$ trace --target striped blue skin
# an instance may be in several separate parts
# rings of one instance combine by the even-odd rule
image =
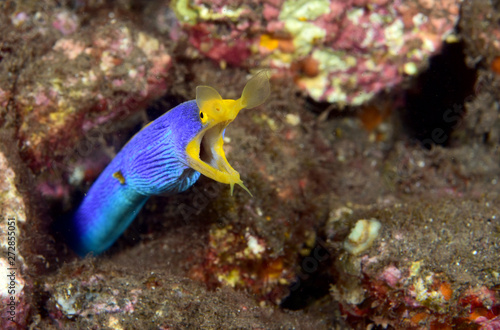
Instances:
[[[201,122],[199,116],[199,109],[194,99],[179,105],[160,117],[144,128],[129,141],[100,175],[88,192],[82,203],[72,217],[72,234],[71,243],[77,253],[83,256],[89,253],[98,254],[109,248],[132,222],[151,195],[166,194],[174,194],[184,191],[194,184],[201,174],[189,167],[186,160],[186,145],[205,127]],[[119,179],[112,175],[119,171],[124,179],[123,185]]]

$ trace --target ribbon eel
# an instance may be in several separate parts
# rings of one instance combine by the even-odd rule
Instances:
[[[239,100],[223,99],[216,90],[208,86],[197,86],[196,91],[196,99],[185,102],[175,107],[139,131],[122,149],[100,175],[91,187],[80,205],[71,218],[71,243],[79,255],[84,256],[89,253],[98,254],[109,248],[125,230],[137,215],[150,196],[161,194],[174,194],[184,191],[193,185],[202,174],[216,181],[230,185],[231,195],[235,184],[240,186],[250,193],[243,183],[238,172],[228,163],[223,148],[223,138],[226,127],[235,119],[240,110],[254,108],[264,103],[270,93],[269,71],[261,71],[248,81]]]

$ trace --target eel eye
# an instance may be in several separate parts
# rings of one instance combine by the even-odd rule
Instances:
[[[202,124],[206,124],[209,118],[203,111],[200,111],[199,116],[200,116],[200,120]]]

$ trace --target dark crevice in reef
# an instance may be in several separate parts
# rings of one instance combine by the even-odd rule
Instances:
[[[300,310],[305,308],[314,302],[329,294],[330,284],[335,282],[331,274],[331,268],[334,257],[327,249],[322,240],[318,239],[315,246],[307,257],[303,258],[300,263],[301,267],[296,280],[290,288],[290,293],[281,303],[281,308],[292,310]]]
[[[418,76],[412,87],[407,90],[405,95],[406,103],[402,113],[403,123],[408,134],[422,143],[424,147],[429,149],[434,145],[448,146],[450,142],[450,136],[454,129],[459,123],[465,112],[464,103],[473,96],[476,77],[476,70],[468,67],[465,62],[464,45],[463,41],[454,43],[444,43],[442,52],[430,60],[429,68]]]
[[[167,112],[176,106],[186,101],[185,99],[180,96],[176,95],[167,94],[156,100],[149,105],[146,110],[146,114],[149,121],[153,121]]]
[[[310,97],[306,97],[305,108],[310,112],[316,114],[319,118],[323,117],[322,120],[329,120],[346,118],[353,117],[357,117],[355,110],[359,107],[341,106],[336,103],[331,103],[324,101],[316,101]]]

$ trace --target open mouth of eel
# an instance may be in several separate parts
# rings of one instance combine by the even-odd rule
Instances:
[[[188,145],[186,149],[188,157],[188,162],[190,167],[204,175],[216,181],[230,185],[231,196],[235,185],[239,185],[251,195],[250,191],[245,187],[238,172],[234,170],[227,160],[223,148],[223,137],[225,129],[231,121],[225,121],[216,124],[201,131]]]
[[[229,123],[235,119],[241,109],[249,109],[254,108],[262,104],[268,97],[270,93],[269,74],[268,70],[263,70],[250,79],[245,86],[240,99],[235,100],[229,99],[223,99],[217,91],[211,87],[207,86],[197,86],[196,91],[196,102],[200,112],[200,119],[202,123],[207,124],[186,147],[189,166],[202,174],[219,182],[229,184],[231,193],[232,194],[235,184],[239,185],[251,195],[250,191],[243,185],[238,172],[231,167],[226,158],[223,148],[223,138],[225,129]]]

